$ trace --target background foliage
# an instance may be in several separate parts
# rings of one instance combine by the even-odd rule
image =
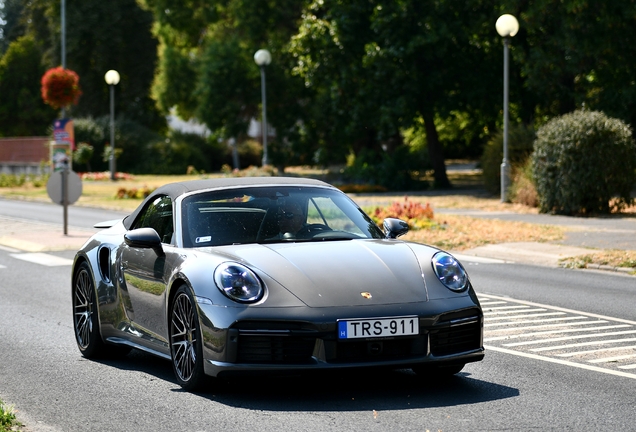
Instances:
[[[218,144],[234,138],[240,148],[252,148],[255,142],[247,133],[251,120],[260,118],[260,73],[252,58],[258,48],[270,49],[274,61],[266,68],[271,161],[279,168],[294,164],[349,164],[348,174],[357,181],[372,179],[391,188],[420,187],[411,180],[430,170],[435,187],[450,187],[444,164],[445,158],[478,158],[501,129],[502,99],[502,43],[493,26],[499,15],[512,12],[520,21],[520,31],[512,40],[510,78],[511,124],[540,127],[551,119],[581,108],[601,111],[632,126],[636,120],[636,1],[540,0],[530,2],[474,0],[462,2],[451,0],[127,0],[112,2],[67,0],[67,66],[78,72],[84,95],[70,113],[73,117],[99,120],[108,115],[108,88],[102,76],[109,69],[117,69],[123,78],[116,88],[116,109],[122,166],[137,172],[183,168],[196,161],[199,170],[216,169],[217,161],[227,157],[227,146]],[[40,102],[36,84],[45,69],[60,65],[60,0],[2,0],[0,31],[0,136],[44,134],[57,113]],[[167,130],[165,117],[172,108],[184,119],[195,119],[207,126],[213,138],[182,138]],[[87,141],[96,148],[91,163],[99,167],[100,142]],[[133,151],[154,152],[162,157],[135,158]],[[524,147],[524,143],[513,138],[512,147]]]
[[[636,148],[630,128],[622,121],[607,116],[600,112],[578,110],[572,113],[551,120],[538,130],[533,157],[533,173],[539,194],[539,207],[542,212],[571,215],[584,214],[609,214],[612,206],[620,208],[632,203],[631,192],[636,182]]]

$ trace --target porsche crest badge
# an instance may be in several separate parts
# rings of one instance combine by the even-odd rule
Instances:
[[[371,299],[372,297],[371,293],[367,292],[361,292],[361,296],[366,299]]]

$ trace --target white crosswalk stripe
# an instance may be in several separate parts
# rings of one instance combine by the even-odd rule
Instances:
[[[543,360],[616,375],[636,379],[636,322],[557,307],[492,295],[478,294],[484,313],[484,341],[486,349],[519,355],[524,357]]]
[[[19,254],[9,254],[14,258],[38,264],[46,266],[61,266],[72,265],[73,260],[64,258],[57,256],[44,253],[21,253]]]

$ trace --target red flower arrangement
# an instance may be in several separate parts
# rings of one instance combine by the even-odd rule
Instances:
[[[43,76],[41,80],[42,87],[41,88],[42,97],[45,103],[57,109],[70,105],[72,103],[76,105],[81,94],[81,90],[79,84],[79,77],[74,71],[60,67],[56,67],[48,70]]]

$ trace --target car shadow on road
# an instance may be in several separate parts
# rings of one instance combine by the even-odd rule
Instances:
[[[464,371],[457,375],[441,379],[417,376],[409,369],[396,370],[372,369],[370,370],[328,371],[313,373],[278,375],[249,374],[211,380],[208,387],[197,396],[229,406],[258,410],[282,412],[305,411],[336,411],[393,410],[464,405],[504,399],[520,396],[517,389],[495,383],[473,378],[470,372]],[[102,361],[103,363],[124,370],[133,370],[148,374],[174,384],[174,391],[179,392],[183,391],[176,382],[170,362],[164,361],[144,352],[134,350],[123,359]]]
[[[215,401],[229,406],[268,411],[327,411],[398,410],[418,408],[443,407],[478,403],[515,397],[520,394],[517,389],[472,378],[470,373],[465,372],[443,379],[426,378],[417,376],[409,369],[403,370],[374,370],[370,371],[330,372],[293,376],[248,378],[244,377],[223,380],[203,396]]]

